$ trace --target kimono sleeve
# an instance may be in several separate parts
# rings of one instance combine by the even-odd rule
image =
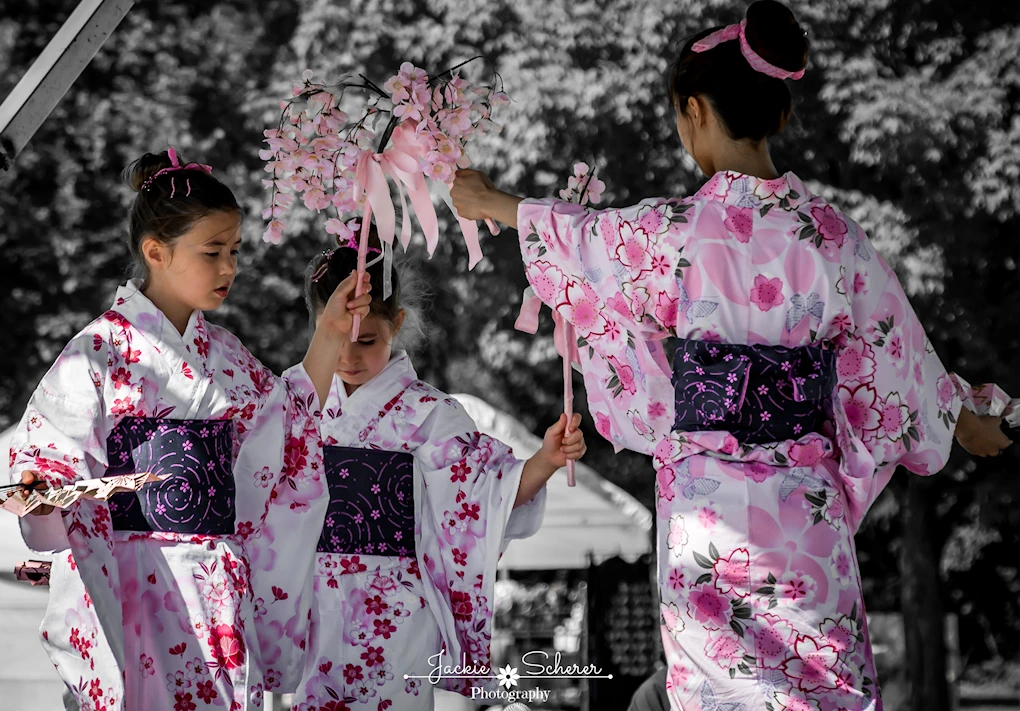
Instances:
[[[41,381],[30,399],[26,411],[11,440],[10,451],[10,478],[12,483],[20,482],[24,470],[37,471],[51,488],[58,488],[80,479],[91,478],[94,466],[105,471],[106,457],[103,392],[107,371],[107,344],[99,337],[83,332],[67,345]],[[22,517],[20,524],[26,546],[37,552],[54,552],[69,548],[66,529],[62,521],[63,512],[56,511],[48,515]]]
[[[993,416],[1003,418],[1009,426],[1015,428],[1020,427],[1020,399],[1011,397],[1000,387],[993,383],[986,383],[973,386],[957,374],[951,372],[950,377],[953,381],[964,408],[979,416]]]
[[[855,291],[851,303],[853,326],[837,355],[836,433],[843,455],[840,471],[846,491],[851,523],[856,527],[891,477],[898,465],[919,475],[931,475],[942,469],[948,460],[961,403],[955,379],[950,376],[936,354],[893,271],[866,240],[856,259]]]
[[[545,505],[545,488],[531,501],[513,510],[524,465],[505,444],[478,432],[474,422],[458,402],[443,399],[428,416],[417,433],[424,443],[415,452],[416,485],[415,492],[421,530],[416,545],[426,596],[440,626],[449,664],[489,666],[496,567],[507,538],[531,535],[540,525]],[[443,682],[450,690],[470,694],[471,680],[443,678]]]
[[[81,632],[88,630],[90,645],[87,656],[80,656],[71,638],[75,631],[56,620],[45,645],[54,659],[60,659],[64,679],[80,679],[72,691],[82,706],[87,698],[85,689],[100,689],[106,699],[112,699],[111,708],[120,708],[123,697],[124,638],[119,571],[113,552],[109,507],[104,501],[80,500],[70,507],[40,516],[25,516],[20,520],[23,537],[28,548],[41,553],[59,553],[52,558],[50,610],[66,609],[68,617],[75,616]],[[52,488],[106,472],[105,400],[109,358],[108,342],[93,326],[72,339],[39,384],[11,441],[11,481],[19,481],[24,470],[38,471]]]
[[[243,538],[250,565],[255,610],[255,626],[268,690],[278,694],[297,691],[307,639],[315,553],[328,502],[325,492],[322,446],[318,423],[319,407],[315,387],[300,364],[274,380],[273,387],[259,409],[259,413],[238,454],[235,477],[247,496],[237,498],[238,534]]]
[[[573,326],[589,404],[598,431],[615,445],[616,452],[626,447],[649,455],[672,428],[671,376],[662,348],[662,339],[674,335],[679,311],[689,301],[675,273],[686,264],[682,254],[699,202],[651,199],[624,209],[593,210],[556,199],[522,201],[517,214],[526,276],[539,298]]]

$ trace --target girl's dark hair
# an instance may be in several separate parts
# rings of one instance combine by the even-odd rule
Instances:
[[[421,315],[425,293],[417,283],[413,266],[405,260],[395,256],[391,277],[391,296],[387,299],[382,299],[385,262],[381,260],[367,268],[372,286],[370,311],[394,325],[400,310],[405,310],[404,321],[394,347],[410,351],[417,347],[425,337]],[[317,313],[323,309],[335,290],[357,267],[357,249],[345,245],[317,254],[311,261],[305,271],[305,300],[313,330]],[[375,250],[382,249],[375,225],[371,224],[369,235],[369,247]],[[380,253],[372,250],[369,255],[369,262]]]
[[[241,212],[238,204],[231,190],[217,179],[199,169],[177,170],[154,177],[159,171],[173,166],[168,151],[159,154],[148,153],[135,161],[125,170],[124,178],[129,187],[137,193],[130,212],[129,246],[135,261],[135,276],[147,276],[147,267],[141,248],[145,237],[151,237],[170,247],[200,219],[218,212]],[[186,161],[178,155],[179,164],[187,165]]]
[[[336,289],[357,267],[358,252],[354,248],[343,246],[317,254],[311,261],[306,269],[305,280],[306,305],[313,320],[316,314],[323,309]],[[401,290],[399,276],[396,269],[393,270],[390,299],[383,300],[384,261],[380,260],[367,269],[372,287],[372,299],[370,311],[391,323],[395,322],[401,307]],[[381,244],[374,224],[370,226],[369,245],[370,250],[381,250]],[[369,251],[369,261],[379,255],[379,251]]]
[[[668,73],[668,87],[671,104],[683,114],[690,97],[702,96],[708,100],[733,140],[748,139],[758,141],[781,132],[792,112],[792,97],[785,82],[753,70],[741,52],[739,40],[726,41],[705,52],[697,53],[692,50],[692,45],[722,27],[714,27],[687,39]],[[748,8],[746,18],[746,38],[751,48],[770,64],[792,72],[806,67],[808,41],[804,31],[789,8],[775,0],[757,0]]]

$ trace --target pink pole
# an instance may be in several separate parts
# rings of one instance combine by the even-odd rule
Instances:
[[[359,297],[364,294],[363,283],[363,277],[366,271],[368,247],[368,241],[371,217],[371,204],[366,201],[361,232],[359,242],[357,268],[357,281],[355,293],[355,298]],[[359,337],[361,319],[359,315],[355,315],[351,332],[351,341],[356,342]]]
[[[570,354],[571,350],[570,346],[574,340],[573,327],[564,320],[560,329],[562,333],[563,363],[564,393],[564,412],[568,420],[568,432],[572,421],[573,408],[572,368]],[[571,487],[576,486],[575,473],[575,460],[567,460],[566,466],[567,470],[567,484]]]

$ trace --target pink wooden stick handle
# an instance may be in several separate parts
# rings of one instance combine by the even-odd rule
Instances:
[[[366,203],[359,243],[357,267],[357,280],[355,292],[355,298],[362,296],[364,292],[363,285],[363,279],[366,271],[369,229],[371,217],[371,205],[367,201]],[[359,315],[355,314],[353,318],[353,323],[351,333],[351,342],[357,342],[360,331],[361,319]]]
[[[563,366],[564,390],[564,411],[568,421],[567,426],[569,430],[573,414],[573,407],[572,369],[570,355],[570,345],[574,338],[572,327],[564,321],[562,330]],[[571,487],[576,486],[575,471],[576,461],[568,459],[566,464],[567,472],[567,484]]]

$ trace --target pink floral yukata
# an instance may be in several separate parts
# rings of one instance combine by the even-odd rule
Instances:
[[[769,181],[729,172],[716,174],[690,199],[649,199],[626,209],[594,210],[552,199],[523,201],[517,216],[527,277],[540,298],[574,325],[590,410],[599,432],[616,446],[653,455],[657,481],[658,561],[663,639],[669,665],[667,688],[672,708],[687,711],[821,711],[881,709],[853,538],[862,518],[899,465],[924,476],[941,470],[948,458],[965,383],[947,374],[895,277],[859,227],[790,173]],[[676,338],[676,383],[662,347],[665,338]],[[783,411],[789,407],[822,416],[796,420]]]
[[[480,432],[459,403],[418,378],[407,354],[399,351],[376,377],[349,395],[336,377],[323,412],[322,430],[331,503],[325,518],[307,517],[300,530],[292,529],[289,535],[320,540],[315,565],[311,628],[295,705],[298,711],[353,710],[423,711],[434,707],[433,684],[425,678],[433,669],[436,654],[445,647],[444,665],[489,666],[494,585],[498,560],[509,540],[531,536],[540,528],[545,509],[546,489],[518,508],[513,509],[524,465],[507,446]],[[492,680],[442,677],[443,687],[470,696],[472,686],[486,687]],[[362,532],[399,518],[382,540],[366,538]],[[360,458],[372,465],[359,469]]]
[[[51,486],[138,469],[172,476],[135,494],[116,494],[109,502],[82,500],[62,512],[22,518],[22,532],[30,549],[54,553],[49,604],[41,629],[44,646],[82,711],[192,711],[209,708],[247,710],[262,709],[265,694],[278,684],[279,671],[262,664],[256,639],[255,620],[273,600],[255,599],[249,560],[257,559],[287,581],[284,565],[314,553],[314,546],[285,540],[259,552],[260,543],[271,543],[271,527],[285,528],[301,511],[294,498],[316,483],[321,491],[321,442],[312,412],[318,407],[313,385],[303,371],[294,371],[285,383],[260,364],[235,337],[194,311],[183,336],[141,292],[137,281],[120,287],[114,305],[70,341],[35,391],[11,446],[11,477],[19,482],[23,470],[38,470]],[[276,588],[277,598],[296,600],[309,588],[304,579],[291,577],[285,589]]]

